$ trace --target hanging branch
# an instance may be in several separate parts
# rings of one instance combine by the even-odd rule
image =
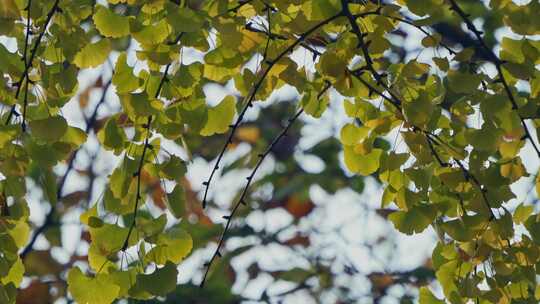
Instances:
[[[55,1],[50,11],[48,12],[46,20],[43,26],[43,29],[40,33],[30,53],[30,56],[27,61],[26,46],[24,53],[23,58],[25,62],[24,65],[24,69],[20,79],[18,82],[14,83],[17,87],[15,95],[15,101],[19,98],[23,84],[26,79],[23,110],[23,114],[22,127],[24,133],[26,130],[26,109],[27,105],[28,83],[30,80],[28,79],[30,68],[32,67],[32,63],[36,55],[37,51],[46,32],[47,28],[51,21],[55,13],[60,11],[59,6],[59,0],[55,0]],[[12,117],[16,112],[16,103],[11,108],[5,124],[7,126],[10,122]],[[27,28],[25,42],[28,43],[28,36],[30,32],[29,28]],[[27,8],[29,13],[30,5],[30,1]],[[29,24],[29,21],[26,22]]]
[[[462,162],[458,159],[454,159],[462,173],[466,181],[471,182],[472,180],[472,184],[477,187],[481,194],[484,202],[490,214],[489,222],[496,218],[493,212],[491,204],[487,196],[487,189],[480,182],[477,177],[470,172],[470,170],[466,169]],[[432,133],[422,130],[418,129],[418,131],[424,133],[428,142],[430,146],[441,144],[448,146],[450,146],[439,138],[440,137]]]
[[[357,37],[359,41],[359,46],[363,52],[366,63],[364,68],[359,69],[360,74],[363,70],[368,70],[375,79],[378,85],[384,88],[389,93],[391,97],[386,96],[384,93],[379,91],[359,76],[358,72],[351,73],[370,90],[389,102],[401,112],[401,101],[390,89],[382,79],[382,75],[377,72],[373,66],[373,60],[372,60],[368,50],[367,45],[364,41],[364,35],[356,23],[355,16],[352,15],[349,9],[347,0],[341,0],[343,13],[349,20],[353,32]],[[462,165],[461,161],[457,160],[456,161],[467,181],[472,181],[474,185],[478,188],[482,195],[482,197],[490,213],[490,221],[496,218],[487,196],[487,191],[473,174]],[[433,143],[438,144],[433,138],[440,140],[438,136],[414,126],[412,131],[419,131],[425,134],[427,140],[432,152],[434,152]],[[434,156],[441,165],[445,165],[435,152]],[[523,119],[521,119],[527,134],[529,133]],[[504,77],[501,73],[501,78],[505,84]],[[469,21],[470,25],[474,28],[474,25]],[[510,90],[507,91],[510,92],[511,100],[513,100]],[[451,2],[455,4],[454,0],[450,0]],[[534,143],[530,137],[533,147]],[[478,32],[475,32],[479,35],[476,37],[480,37]],[[500,69],[500,61],[499,64],[498,68]],[[535,145],[535,150],[537,150]]]
[[[151,131],[152,115],[147,116],[147,123],[142,126],[147,131],[145,139],[142,154],[138,166],[137,170],[133,176],[137,176],[136,196],[134,208],[133,213],[133,219],[131,223],[125,240],[121,249],[123,251],[127,250],[131,234],[135,226],[139,207],[139,203],[142,198],[141,191],[141,175],[145,157],[147,150],[152,148],[149,142],[151,135]],[[164,72],[157,89],[154,98],[159,98],[163,86],[168,79],[168,73],[173,62],[166,65]],[[179,42],[183,34],[183,32],[181,32],[174,41]]]
[[[30,12],[32,0],[28,0],[28,4],[27,5],[24,9],[27,13],[26,27],[25,40],[23,52],[23,55],[21,59],[24,63],[26,66],[27,61],[26,59],[27,55],[27,51],[29,42],[29,38],[32,32],[30,26]]]
[[[220,237],[216,248],[209,261],[204,264],[206,268],[203,278],[199,287],[203,287],[209,273],[211,265],[212,265],[216,258],[223,256],[220,251],[228,234],[232,221],[235,216],[237,211],[241,205],[246,205],[245,199],[254,177],[264,160],[275,147],[282,138],[286,135],[288,131],[304,110],[300,109],[295,115],[288,119],[288,123],[274,139],[263,153],[258,155],[258,161],[248,177],[245,177],[247,181],[243,189],[230,214],[222,217],[226,220],[225,227]],[[323,90],[319,93],[318,98],[319,98],[331,87],[331,83],[327,83]]]
[[[390,89],[383,80],[383,75],[378,73],[373,66],[373,61],[368,50],[368,44],[364,40],[364,35],[359,28],[354,15],[352,15],[348,7],[348,0],[341,0],[343,14],[347,17],[352,28],[352,32],[356,35],[359,42],[358,47],[362,50],[366,64],[364,68],[352,72],[353,75],[365,85],[370,91],[375,93],[384,99],[388,101],[401,112],[401,106],[402,102]],[[456,160],[466,179],[468,181],[472,180],[482,194],[485,203],[490,213],[490,220],[495,219],[490,203],[487,197],[487,189],[483,188],[479,180],[472,175],[463,165],[459,160]],[[378,85],[384,88],[389,93],[391,97],[386,96],[384,93],[379,91],[358,75],[364,70],[368,70],[375,79]],[[426,138],[433,152],[434,150],[432,144],[437,142],[433,141],[433,137],[440,139],[438,136],[423,130],[415,126],[412,130],[423,132],[426,136]],[[441,165],[443,165],[442,161],[435,153],[434,155]],[[455,0],[449,0],[453,2]]]
[[[51,208],[47,214],[46,214],[44,223],[37,228],[34,232],[28,243],[22,251],[20,256],[24,259],[27,254],[33,250],[33,247],[38,238],[49,226],[53,224],[53,215],[56,210],[55,206],[51,206]],[[106,99],[106,95],[108,90],[111,85],[111,79],[104,84],[102,94],[98,102],[86,124],[85,133],[88,134],[94,125],[96,121],[98,112],[100,108],[104,103]],[[78,154],[80,152],[81,148],[74,151],[70,159],[66,170],[60,180],[57,186],[57,199],[60,201],[63,197],[62,193],[68,176],[74,168],[74,164]]]
[[[414,23],[414,21],[404,18],[402,18],[394,16],[390,16],[382,14],[379,15],[381,16],[401,22],[409,25],[415,28],[427,36],[434,39],[432,34],[430,33],[421,26],[418,25]],[[449,52],[449,53],[453,55],[457,54],[457,52],[453,50],[450,46],[445,43],[441,41],[437,43]]]
[[[121,250],[124,251],[128,248],[129,239],[132,232],[135,226],[137,217],[139,203],[142,197],[141,194],[141,182],[142,170],[146,153],[150,146],[149,142],[151,131],[150,131],[152,119],[152,115],[147,116],[147,123],[143,127],[147,133],[145,139],[142,154],[138,166],[136,173],[133,175],[137,177],[136,196],[133,214],[133,219],[128,231],[127,235]],[[166,73],[163,75],[167,75]]]
[[[465,178],[468,182],[472,181],[474,185],[478,188],[482,195],[484,201],[490,213],[490,221],[496,218],[492,210],[492,208],[488,198],[487,197],[487,189],[483,187],[477,178],[468,170],[464,166],[458,159],[456,161]],[[443,141],[440,137],[434,134],[424,130],[416,126],[413,126],[413,132],[419,132],[425,135],[432,154],[442,167],[449,167],[449,164],[443,162],[442,160],[435,151],[433,145],[442,144],[449,147],[451,147]],[[354,76],[370,90],[382,98],[390,102],[397,109],[401,112],[401,106],[399,106],[403,103],[399,100],[395,100],[394,97],[388,97],[382,92],[378,90],[366,81],[360,77],[358,72],[350,72]]]
[[[265,59],[264,62],[269,65],[264,71],[261,77],[253,87],[245,105],[239,114],[234,124],[231,125],[229,134],[225,144],[221,150],[218,156],[215,164],[208,179],[202,183],[205,188],[202,203],[204,209],[207,204],[207,197],[210,185],[213,178],[218,169],[225,152],[227,148],[232,142],[233,137],[242,121],[246,112],[247,112],[248,108],[252,107],[255,96],[266,77],[277,62],[283,58],[288,53],[293,51],[295,47],[302,43],[306,38],[323,26],[342,16],[341,11],[340,13],[324,20],[312,27],[302,34],[289,46],[274,59]]]
[[[470,19],[469,20],[470,15],[466,14],[457,3],[455,0],[449,0],[451,10],[455,11],[465,24],[468,29],[473,33],[476,38],[477,43],[487,52],[489,61],[494,64],[498,73],[499,79],[503,86],[506,94],[511,102],[512,108],[518,115],[525,133],[524,137],[530,141],[538,157],[540,158],[540,150],[534,141],[523,117],[517,112],[519,107],[502,70],[502,66],[505,62],[498,58],[496,54],[487,45],[482,36],[483,32],[477,29]]]
[[[341,0],[342,8],[342,13],[348,20],[351,27],[352,31],[356,36],[358,40],[358,46],[361,50],[365,61],[365,68],[370,71],[371,75],[375,78],[376,82],[387,91],[396,102],[400,103],[400,99],[393,93],[383,79],[387,74],[379,74],[373,65],[373,60],[370,55],[368,49],[370,42],[366,42],[363,38],[367,35],[363,33],[356,22],[356,18],[366,16],[366,14],[356,15],[356,16],[351,13],[349,9],[347,0]],[[382,7],[383,6],[379,6],[375,12],[376,14],[380,14]]]

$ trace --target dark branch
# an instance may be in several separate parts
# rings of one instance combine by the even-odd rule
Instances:
[[[33,250],[33,247],[39,236],[44,233],[47,228],[53,224],[53,218],[55,210],[55,206],[51,206],[51,208],[47,214],[46,214],[44,223],[37,228],[34,232],[28,243],[21,253],[21,258],[25,259],[24,258],[29,252]],[[100,108],[104,103],[106,99],[106,95],[109,88],[111,84],[111,79],[103,86],[103,91],[100,99],[93,111],[91,115],[86,124],[85,133],[88,134],[94,125],[96,121],[97,115]],[[74,168],[74,164],[78,154],[81,149],[80,148],[74,151],[70,159],[66,170],[60,180],[57,186],[57,199],[60,200],[63,196],[63,189],[65,185],[67,178],[71,172]]]
[[[517,111],[519,107],[507,81],[502,71],[502,66],[504,62],[499,59],[493,51],[493,50],[488,47],[484,40],[482,36],[483,33],[479,30],[476,27],[469,18],[470,16],[464,12],[455,0],[449,0],[452,11],[453,9],[463,21],[468,29],[473,33],[476,38],[478,43],[489,55],[489,59],[495,66],[499,75],[499,79],[502,84],[507,95],[511,103],[512,107],[517,113],[519,117],[524,130],[525,136],[531,143],[538,157],[540,158],[540,150],[534,141],[529,130],[524,118]]]
[[[38,49],[49,25],[54,15],[59,9],[59,0],[55,0],[55,1],[50,11],[48,12],[46,20],[33,48],[32,49],[27,62],[26,59],[26,48],[23,57],[25,64],[23,72],[19,81],[16,83],[17,87],[15,95],[15,99],[18,100],[23,84],[26,79],[24,103],[22,127],[24,133],[26,130],[26,125],[25,120],[27,101],[28,81],[29,83],[28,77],[29,71],[32,66],[32,63],[36,55]],[[13,115],[15,114],[16,103],[11,108],[7,119],[5,125],[9,124]],[[29,28],[27,28],[26,36],[30,35]],[[25,38],[26,41],[29,38]],[[29,5],[28,8],[29,11]]]
[[[294,50],[295,47],[302,43],[304,39],[323,26],[342,16],[342,14],[340,13],[320,22],[298,37],[292,44],[279,54],[275,59],[267,60],[264,58],[263,62],[267,62],[268,66],[264,71],[261,77],[254,86],[250,93],[246,103],[239,114],[235,122],[231,127],[227,140],[220,152],[218,156],[215,164],[208,179],[202,184],[205,188],[202,204],[204,209],[207,204],[207,197],[210,185],[213,178],[218,169],[225,152],[227,148],[232,142],[233,137],[242,121],[249,107],[253,106],[253,102],[258,91],[264,80],[276,63],[289,53]]]

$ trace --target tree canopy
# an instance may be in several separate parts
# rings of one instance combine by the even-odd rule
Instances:
[[[230,292],[235,277],[229,261],[249,249],[274,242],[297,251],[317,246],[300,230],[302,221],[315,207],[309,192],[315,184],[331,194],[345,187],[361,194],[369,176],[384,189],[376,213],[391,222],[397,231],[411,236],[432,227],[439,239],[427,264],[405,273],[369,273],[371,298],[383,296],[390,285],[403,284],[419,289],[401,300],[418,296],[420,303],[534,303],[540,301],[540,214],[527,195],[524,199],[515,185],[526,182],[538,196],[540,104],[540,25],[538,1],[489,0],[359,0],[208,0],[72,0],[0,0],[0,102],[3,106],[0,133],[0,303],[49,303],[61,299],[90,304],[107,304],[123,299],[135,300],[216,303],[234,303],[245,300]],[[341,283],[323,253],[306,258],[312,267],[267,272],[274,278],[295,283],[294,287],[278,295],[263,291],[258,301],[273,301],[305,288],[311,297],[322,301],[325,290],[332,290],[339,304],[357,301],[354,282]],[[336,133],[304,150],[324,162],[324,168],[316,173],[305,170],[293,156],[311,121],[332,117],[331,108],[344,112],[347,118]],[[245,222],[254,211],[284,208],[293,218],[291,232],[263,233]],[[179,265],[198,250],[200,266],[190,283],[177,285]],[[54,257],[53,249],[62,247],[66,237],[76,238],[76,248],[63,258]],[[241,187],[226,195],[222,177],[232,170]],[[359,270],[345,263],[339,273],[353,277]],[[43,220],[35,220],[33,199],[44,211]],[[212,163],[204,172],[193,165],[199,158]],[[84,228],[67,233],[63,227],[70,220]],[[244,245],[226,246],[232,237],[244,237]],[[416,38],[421,49],[417,53],[406,46]],[[203,184],[193,185],[198,176],[203,176]],[[248,271],[263,272],[257,264]]]

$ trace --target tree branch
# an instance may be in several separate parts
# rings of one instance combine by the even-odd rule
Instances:
[[[26,114],[27,100],[28,82],[30,81],[28,78],[29,71],[32,66],[32,63],[35,57],[40,44],[46,32],[47,28],[56,12],[59,11],[59,0],[55,0],[55,1],[50,11],[48,12],[47,17],[42,30],[39,35],[27,61],[26,60],[26,46],[24,53],[23,58],[25,62],[25,66],[23,72],[19,81],[14,84],[17,86],[15,97],[16,101],[19,97],[23,83],[26,79],[25,92],[24,102],[23,109],[23,115],[22,128],[24,133],[26,130]],[[5,125],[9,124],[13,115],[15,114],[16,108],[16,102],[11,108],[8,116],[6,120]],[[25,42],[27,43],[29,32],[30,34],[29,28],[27,28]],[[29,12],[30,6],[30,2],[27,8]],[[29,24],[29,21],[26,22]]]
[[[20,255],[22,259],[31,251],[33,250],[33,247],[38,238],[49,226],[53,224],[53,216],[56,209],[55,206],[51,206],[51,208],[47,214],[46,214],[44,223],[37,228],[30,239],[28,243],[22,251]],[[85,133],[88,134],[94,125],[96,121],[98,112],[100,108],[104,103],[106,99],[106,94],[111,84],[111,79],[105,83],[101,97],[86,124]],[[67,178],[73,169],[75,161],[79,152],[82,149],[80,148],[74,151],[70,159],[66,170],[60,180],[57,186],[57,198],[58,200],[62,199],[63,195],[62,194]]]
[[[489,59],[495,66],[498,72],[499,78],[510,101],[512,106],[512,109],[515,110],[519,117],[525,134],[525,138],[529,140],[533,147],[538,157],[540,158],[540,150],[534,141],[523,117],[517,112],[519,107],[507,81],[502,71],[502,65],[505,63],[499,59],[493,51],[493,50],[488,47],[484,40],[482,36],[483,33],[477,29],[470,19],[469,20],[470,15],[466,14],[457,3],[455,0],[448,0],[450,4],[452,10],[456,12],[466,25],[467,28],[473,33],[476,38],[479,45],[487,52]]]
[[[237,118],[234,124],[230,126],[230,131],[226,142],[219,154],[209,177],[203,184],[205,188],[202,203],[204,209],[207,204],[207,197],[210,185],[213,178],[218,169],[225,152],[227,148],[232,142],[233,137],[242,121],[248,109],[253,106],[253,103],[255,96],[266,77],[277,62],[282,59],[285,55],[294,50],[295,47],[302,43],[304,39],[323,26],[342,16],[342,14],[340,13],[322,21],[311,28],[304,33],[274,59],[270,60],[263,60],[269,65],[264,71],[260,79],[256,82],[247,99],[247,102],[242,109]]]

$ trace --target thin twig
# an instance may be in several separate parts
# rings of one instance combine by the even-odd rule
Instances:
[[[205,263],[206,269],[205,273],[201,282],[199,286],[203,287],[212,264],[217,257],[221,257],[221,253],[220,250],[223,244],[229,230],[232,221],[235,215],[241,204],[246,204],[245,199],[246,196],[252,181],[256,173],[260,167],[262,163],[266,157],[272,150],[279,141],[286,133],[290,128],[296,119],[303,113],[303,109],[301,109],[290,119],[288,124],[272,142],[267,148],[264,153],[258,155],[259,159],[252,171],[250,175],[246,178],[247,182],[243,189],[239,198],[235,204],[230,214],[229,215],[222,217],[227,221],[216,248],[215,252],[207,263]]]
[[[136,223],[137,216],[139,203],[142,197],[141,192],[141,182],[142,170],[144,163],[146,153],[149,147],[150,147],[149,140],[151,136],[151,128],[150,130],[152,119],[152,115],[147,116],[147,124],[143,125],[147,132],[145,139],[142,153],[135,176],[137,177],[136,196],[133,214],[133,219],[130,226],[125,240],[121,250],[124,251],[128,248],[129,239],[134,228]],[[163,75],[167,75],[166,73]]]
[[[143,126],[147,131],[145,139],[142,154],[138,166],[137,170],[134,174],[137,178],[136,197],[133,212],[133,219],[131,223],[125,240],[121,250],[124,251],[128,249],[129,243],[129,239],[134,228],[136,224],[137,217],[139,204],[142,197],[141,192],[141,175],[145,157],[147,151],[151,146],[149,142],[151,135],[151,131],[152,115],[147,116],[147,123]],[[169,62],[166,66],[159,84],[154,97],[159,98],[163,86],[168,79],[168,73],[173,62]],[[181,37],[183,33],[180,33],[178,37]],[[179,42],[179,38],[175,40]]]
[[[205,188],[202,203],[204,209],[207,204],[207,197],[210,185],[213,178],[218,169],[225,152],[227,148],[232,142],[233,137],[242,121],[248,109],[253,106],[253,102],[259,89],[266,77],[277,62],[282,59],[285,55],[294,50],[294,48],[300,44],[310,35],[321,27],[342,16],[341,12],[322,21],[311,28],[301,35],[289,46],[274,59],[266,59],[264,60],[268,65],[260,78],[254,86],[250,93],[246,103],[236,119],[235,123],[230,126],[230,131],[226,142],[218,156],[215,164],[208,179],[202,183]]]
[[[59,9],[58,5],[60,0],[55,0],[55,1],[50,11],[48,12],[46,20],[43,26],[43,29],[40,33],[33,48],[32,49],[27,62],[26,59],[26,50],[23,58],[25,59],[24,69],[19,81],[15,83],[17,87],[15,95],[15,99],[16,101],[19,97],[23,83],[26,79],[25,91],[27,92],[29,79],[28,78],[29,71],[32,66],[32,63],[35,57],[40,44],[46,32],[47,28],[51,21],[54,15]],[[8,116],[6,120],[5,125],[9,124],[13,115],[16,113],[16,102],[11,108]],[[26,113],[27,97],[25,97],[24,107],[23,112],[23,120],[22,124],[23,132],[26,131],[25,114]],[[27,33],[28,35],[28,28]]]
[[[51,208],[45,217],[44,223],[37,228],[34,232],[30,240],[21,253],[21,258],[23,258],[32,250],[34,245],[38,238],[49,226],[53,224],[53,216],[56,209],[55,206],[51,206]],[[81,148],[74,151],[70,159],[66,170],[60,180],[57,186],[57,199],[61,200],[63,196],[63,189],[65,185],[67,178],[71,172],[74,168],[74,164],[78,154],[80,152]],[[99,109],[104,103],[106,99],[106,94],[111,84],[111,79],[103,86],[103,91],[100,99],[93,111],[91,115],[86,124],[85,133],[88,134],[95,123]]]
[[[450,4],[452,10],[456,12],[463,21],[467,27],[474,35],[479,45],[486,51],[488,55],[488,59],[494,64],[496,68],[498,73],[499,79],[503,86],[506,94],[511,102],[512,108],[516,112],[519,117],[525,133],[525,137],[529,140],[533,147],[538,157],[540,158],[540,150],[534,141],[524,119],[518,111],[519,107],[516,100],[504,75],[502,71],[502,66],[504,62],[498,58],[491,48],[488,47],[485,41],[482,36],[483,33],[479,30],[476,27],[470,19],[470,15],[466,14],[457,3],[455,0],[448,0]]]
[[[258,155],[259,159],[249,175],[246,179],[247,181],[243,189],[230,214],[223,217],[227,222],[218,242],[217,247],[209,261],[205,264],[206,270],[200,285],[202,288],[205,282],[211,266],[215,259],[222,256],[220,250],[223,245],[228,233],[232,221],[241,204],[246,204],[245,200],[254,177],[264,160],[271,152],[282,138],[286,135],[288,131],[294,123],[305,110],[300,109],[295,115],[288,119],[288,123],[277,136],[273,139],[264,152]],[[318,99],[322,97],[331,87],[331,83],[326,81],[326,84],[318,95]]]

